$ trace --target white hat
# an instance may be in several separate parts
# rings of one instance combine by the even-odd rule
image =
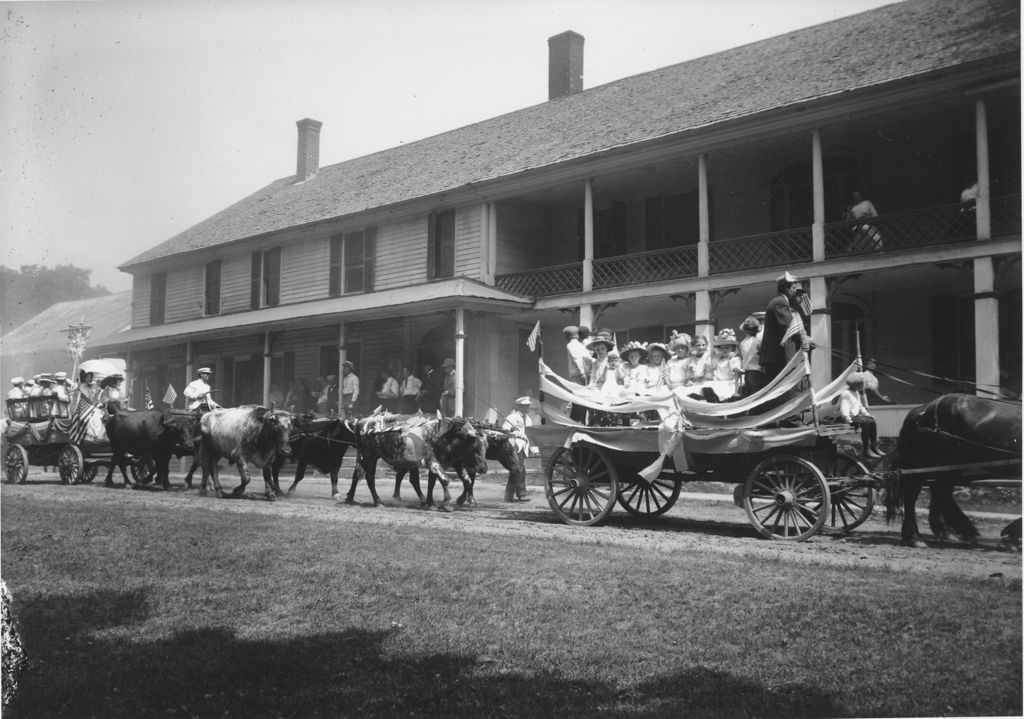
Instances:
[[[68,376],[67,372],[59,371],[54,374],[54,378],[59,382],[66,380]]]
[[[776,282],[783,281],[793,283],[799,281],[797,277],[793,276],[788,270],[784,274],[776,278]]]
[[[208,367],[202,367],[197,370],[197,374],[202,374],[206,373],[211,374],[213,373],[212,369]]]
[[[515,400],[515,405],[527,405],[527,406],[531,404],[531,400],[529,396],[521,396]]]
[[[19,376],[15,377],[11,379],[11,384],[14,385],[20,385],[24,383],[25,379]]]
[[[447,367],[455,367],[456,365],[454,359],[450,358],[445,358],[442,364],[442,368]]]

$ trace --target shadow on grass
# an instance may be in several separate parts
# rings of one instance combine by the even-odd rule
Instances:
[[[560,717],[625,716],[778,717],[837,716],[847,713],[816,687],[801,685],[765,688],[752,679],[701,667],[674,669],[629,687],[589,678],[567,678],[559,673],[522,670],[489,656],[439,652],[431,655],[405,656],[400,651],[403,630],[349,630],[312,636],[248,639],[222,627],[183,631],[155,641],[97,636],[99,629],[130,636],[132,623],[149,618],[146,591],[120,593],[103,591],[85,595],[63,595],[28,600],[16,615],[30,663],[6,717],[244,717],[433,716],[456,717],[556,715]]]

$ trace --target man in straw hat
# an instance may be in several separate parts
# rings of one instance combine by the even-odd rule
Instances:
[[[198,377],[185,387],[183,394],[186,399],[186,409],[193,410],[208,411],[220,406],[210,396],[213,390],[210,384],[213,374],[211,367],[202,367],[197,370]]]
[[[453,358],[445,358],[442,364],[443,382],[440,402],[442,415],[446,417],[451,417],[455,416],[455,405],[456,383],[455,378],[456,364]]]
[[[341,397],[342,411],[346,416],[350,416],[354,411],[356,402],[358,401],[360,388],[359,377],[356,375],[354,363],[346,359],[342,364]]]
[[[504,498],[506,502],[528,502],[525,468],[525,461],[529,444],[529,440],[526,434],[526,428],[534,423],[528,413],[532,402],[528,396],[523,396],[516,399],[513,411],[508,414],[503,424],[503,428],[512,434],[517,457],[517,469],[510,471],[505,490]]]

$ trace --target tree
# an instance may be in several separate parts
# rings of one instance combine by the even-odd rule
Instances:
[[[89,277],[92,270],[67,264],[57,266],[52,269],[39,265],[23,265],[17,270],[0,265],[0,306],[4,307],[0,330],[5,334],[56,303],[89,298],[110,294],[104,286],[91,286]]]

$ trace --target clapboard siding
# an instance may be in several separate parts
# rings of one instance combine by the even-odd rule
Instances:
[[[282,247],[281,270],[281,288],[280,303],[285,304],[322,299],[328,297],[329,273],[329,252],[330,240],[329,236],[323,236],[315,239],[289,244]]]
[[[221,314],[247,310],[250,309],[251,252],[244,252],[222,258],[221,281]]]
[[[132,318],[132,327],[138,327],[149,326],[150,291],[151,283],[151,277],[148,275],[136,275],[133,279]]]
[[[458,208],[456,212],[455,243],[455,263],[454,272],[455,276],[464,276],[479,279],[481,272],[481,230],[480,226],[481,213],[479,205]]]
[[[427,268],[427,219],[423,217],[412,220],[378,226],[377,233],[375,261],[376,265],[375,282],[375,290],[381,290],[407,286],[425,281]]]
[[[167,276],[165,323],[200,318],[202,314],[204,295],[204,265],[198,265],[168,271]]]

